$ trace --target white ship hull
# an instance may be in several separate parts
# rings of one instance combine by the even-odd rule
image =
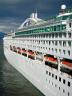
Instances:
[[[45,78],[46,80],[45,71],[45,65],[42,63],[44,62],[34,61],[30,59],[26,59],[28,58],[20,55],[21,54],[17,54],[13,52],[11,52],[11,51],[7,49],[8,50],[4,49],[4,53],[6,58],[11,65],[15,68],[24,76],[34,85],[44,94],[46,95],[44,96],[51,96],[56,96],[56,94],[54,95],[54,93],[52,93],[52,91],[48,88],[47,88],[46,84],[45,80],[46,82]]]

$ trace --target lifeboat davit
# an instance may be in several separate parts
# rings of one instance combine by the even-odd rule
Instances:
[[[13,51],[16,52],[17,52],[17,48],[14,46],[13,47]]]
[[[21,54],[21,48],[19,46],[17,49],[19,54]]]
[[[12,46],[10,44],[10,50],[12,50]]]

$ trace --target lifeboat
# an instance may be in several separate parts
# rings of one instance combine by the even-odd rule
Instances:
[[[29,50],[28,53],[28,58],[35,59],[35,55],[33,51]]]
[[[45,65],[46,65],[52,68],[58,69],[58,65],[57,58],[53,57],[55,56],[49,55],[45,55],[44,57]]]
[[[23,47],[22,49],[22,53],[26,53],[26,51]]]
[[[68,60],[63,60],[65,61],[61,61],[62,66],[66,67],[64,68],[72,69],[72,62],[66,61]]]
[[[57,64],[57,58],[52,57],[48,57],[47,60],[52,63]]]
[[[52,56],[44,56],[44,61],[47,61],[52,63],[57,64],[57,58],[55,58]]]
[[[27,50],[24,49],[26,48],[22,48],[22,55],[27,56]]]

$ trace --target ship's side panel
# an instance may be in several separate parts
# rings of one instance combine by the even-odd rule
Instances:
[[[56,96],[56,95],[53,91],[52,93],[52,89],[51,91],[48,87],[47,89],[46,82],[46,75],[44,74],[46,74],[45,70],[45,66],[44,62],[39,61],[37,60],[33,60],[29,58],[23,56],[14,52],[13,52],[10,50],[8,45],[10,44],[4,44],[4,53],[6,58],[11,65],[15,68],[23,75],[34,85],[44,94],[47,96]]]

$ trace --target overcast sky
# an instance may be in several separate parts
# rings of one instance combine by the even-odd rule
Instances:
[[[70,7],[71,9],[72,5],[72,0],[0,0],[0,31],[3,32],[10,32],[8,31],[13,30],[17,28],[25,19],[29,17],[29,15],[37,9],[38,13],[38,17],[44,19],[48,17],[57,15],[59,10],[60,10],[61,3],[62,4],[66,4],[68,8]]]

